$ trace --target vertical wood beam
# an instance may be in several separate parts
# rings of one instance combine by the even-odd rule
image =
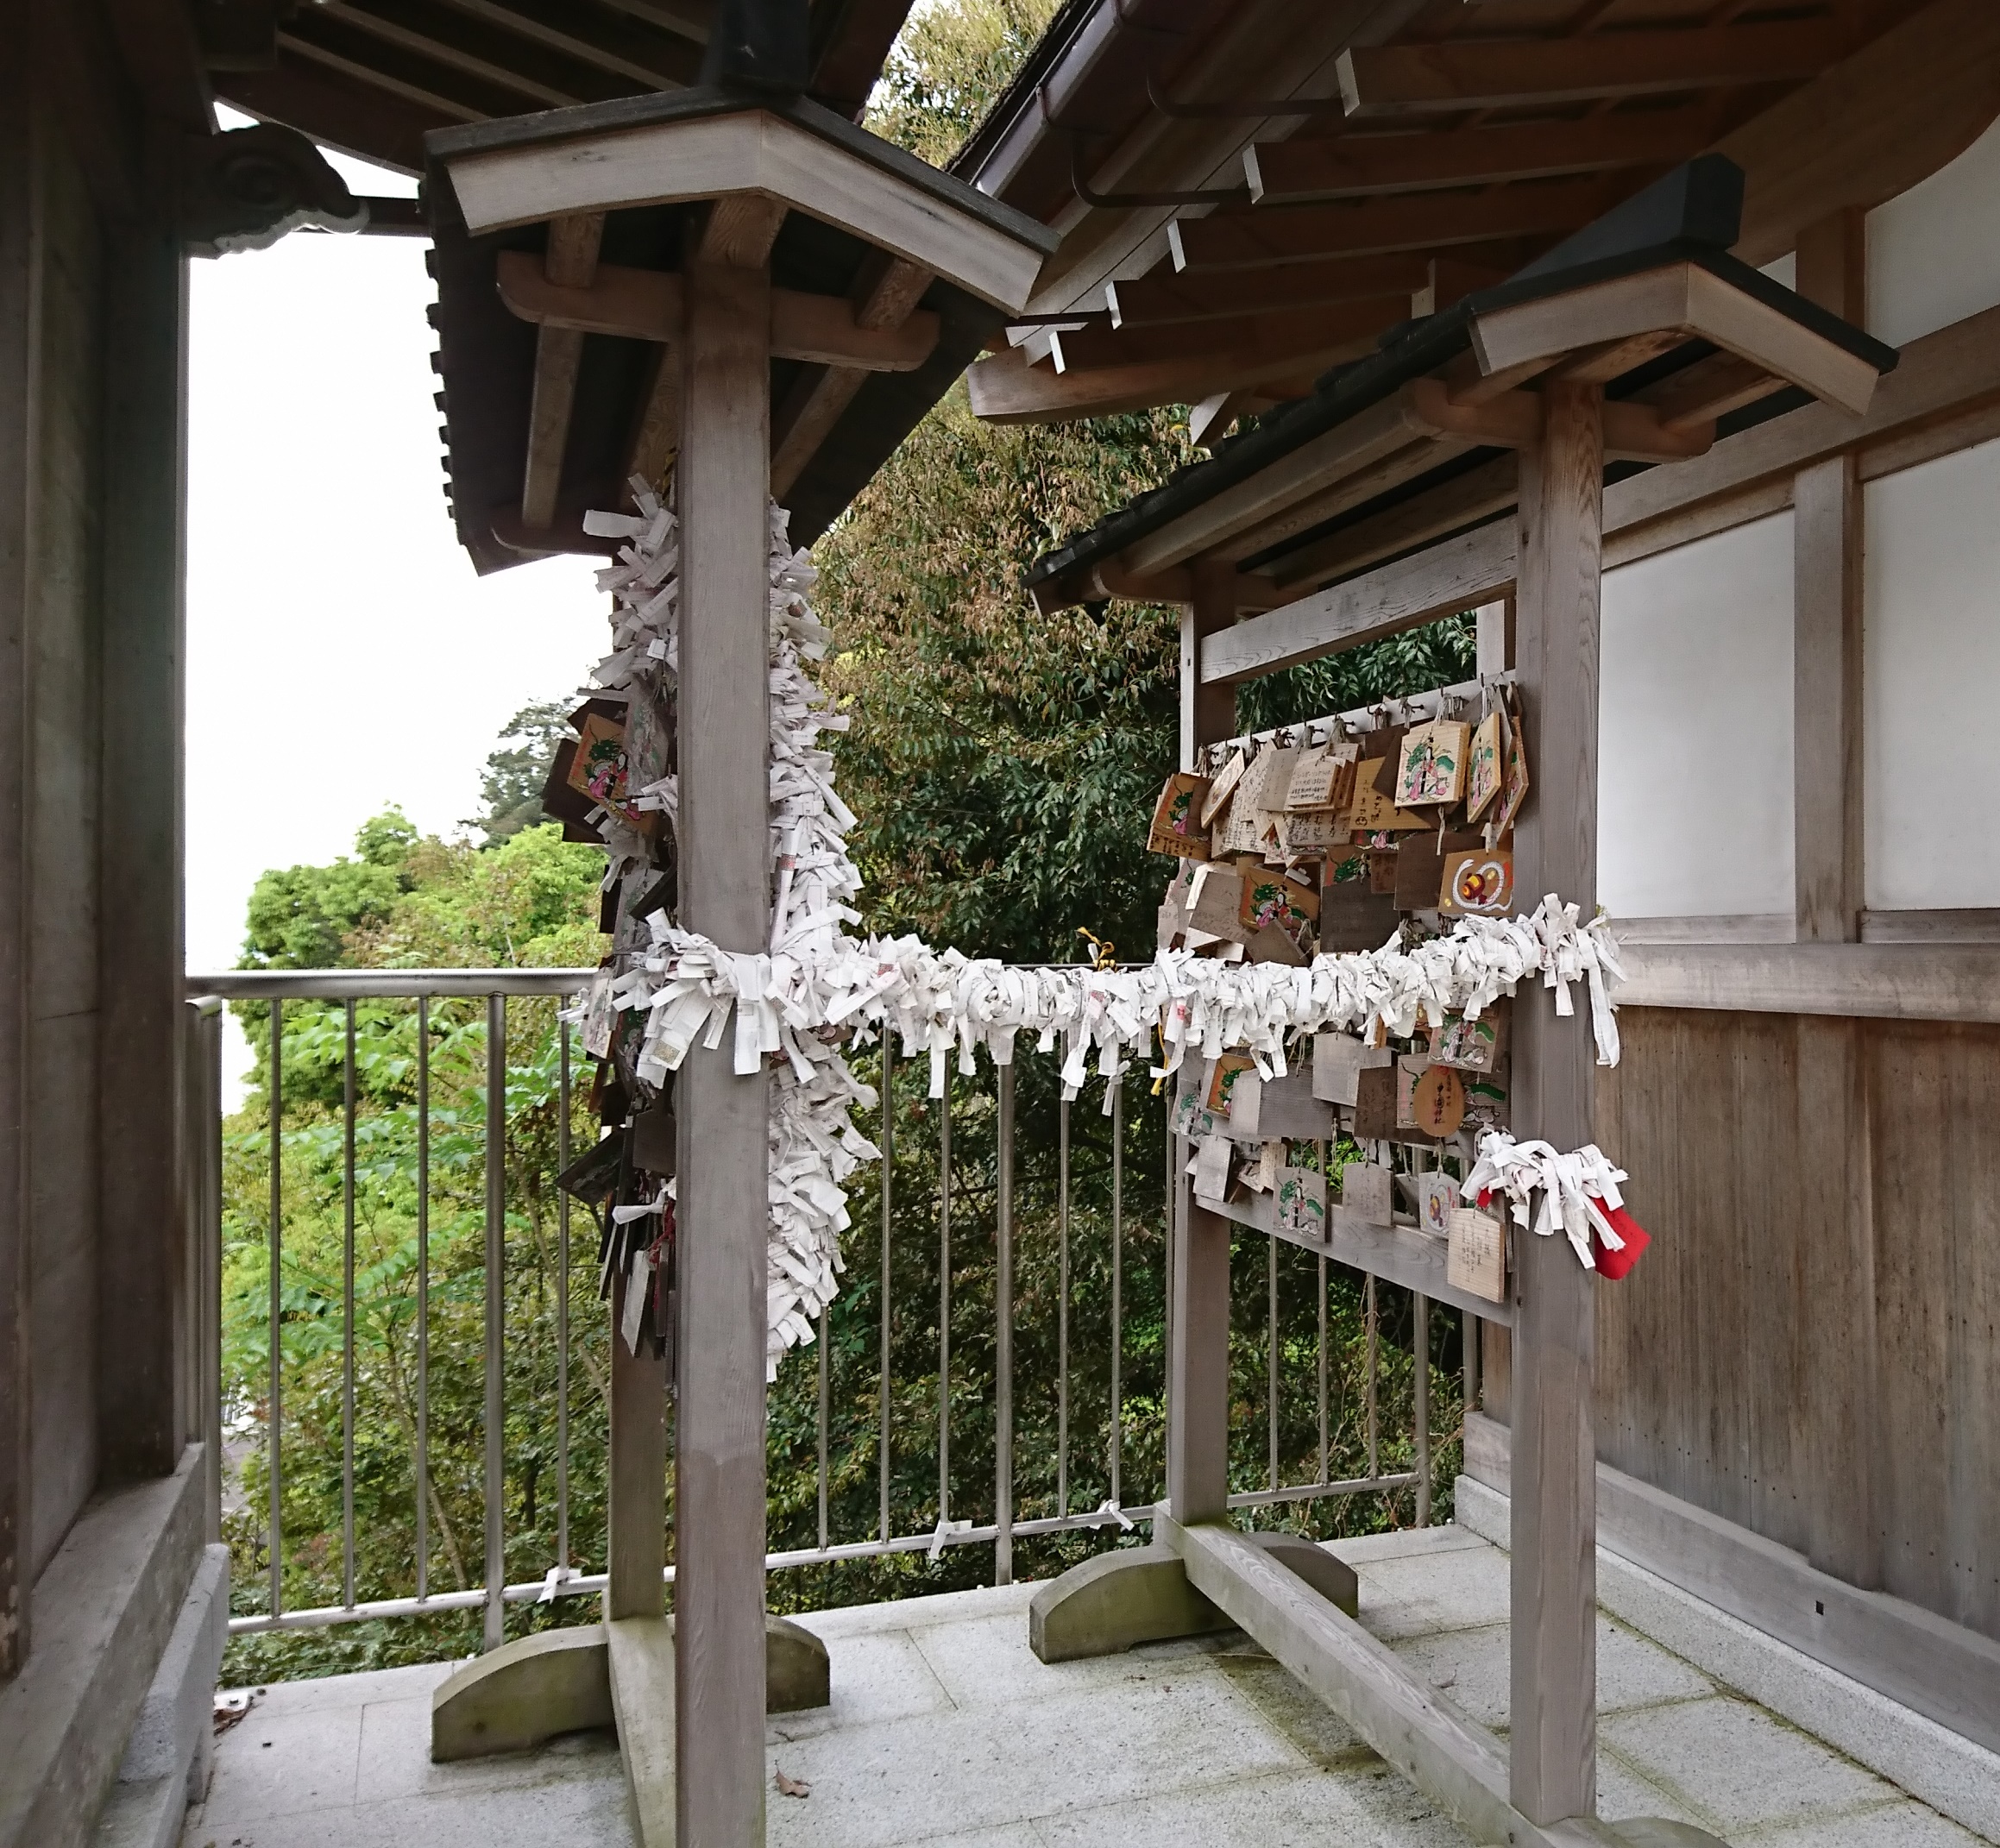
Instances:
[[[1482,1404],[1486,1377],[1497,1373],[1504,1378],[1511,1333],[1506,1325],[1469,1316],[1465,1326],[1464,1408],[1468,1412]],[[1515,601],[1508,596],[1475,609],[1475,672],[1481,676],[1501,674],[1515,663]],[[1504,1416],[1505,1396],[1503,1388],[1494,1410]]]
[[[726,1038],[722,1049],[695,1052],[678,1078],[680,1295],[676,1455],[676,1839],[701,1848],[747,1848],[764,1840],[767,1078],[735,1077]],[[687,267],[682,387],[684,435],[676,479],[682,524],[683,595],[680,654],[680,883],[685,925],[732,952],[758,952],[769,941],[768,688],[769,273],[693,262]]]
[[[1190,1153],[1186,1138],[1174,1139],[1176,1236],[1173,1241],[1167,1446],[1167,1505],[1173,1518],[1183,1524],[1223,1518],[1227,1513],[1230,1222],[1196,1204],[1186,1172]],[[1180,645],[1181,764],[1192,770],[1199,747],[1234,735],[1234,688],[1201,683],[1198,669],[1200,638],[1235,621],[1235,569],[1226,563],[1198,561],[1193,569],[1194,603],[1182,611]]]
[[[1595,1283],[1562,1237],[1517,1233],[1512,1418],[1511,1796],[1515,1807],[1538,1824],[1593,1813],[1595,1795],[1594,1446],[1592,1402]],[[1595,906],[1603,399],[1597,386],[1555,382],[1546,389],[1544,437],[1520,453],[1520,561],[1516,602],[1519,687],[1537,787],[1516,833],[1517,886],[1529,904],[1551,890],[1589,916]],[[1516,1015],[1515,1129],[1569,1150],[1592,1141],[1593,1040],[1582,1019],[1558,1020],[1543,996],[1531,994]]]
[[[1864,1589],[1880,1588],[1884,1573],[1878,1373],[1871,1137],[1864,1025],[1853,1020],[1802,1018],[1796,1022],[1797,1109],[1802,1181],[1797,1211],[1815,1250],[1814,1273],[1796,1308],[1802,1378],[1814,1381],[1821,1402],[1811,1436],[1808,1555],[1814,1565]],[[1843,455],[1811,466],[1795,476],[1795,932],[1801,941],[1855,942],[1865,900],[1863,676],[1865,513],[1855,457]],[[1867,324],[1866,215],[1850,209],[1814,223],[1801,234],[1796,260],[1799,292],[1857,325]]]
[[[186,1290],[186,1241],[200,1234],[186,1221],[179,1092],[185,1076],[182,1047],[186,452],[187,263],[170,230],[143,225],[113,232],[108,249],[104,404],[104,496],[110,509],[102,542],[101,771],[107,824],[97,840],[98,1191],[104,1257],[98,1270],[98,1438],[101,1476],[109,1482],[172,1474],[191,1417],[179,1358],[194,1335]]]
[[[29,11],[16,7],[0,14],[0,1681],[16,1675],[28,1654],[31,1449],[29,1416],[28,1163],[25,1134],[28,1052],[28,767],[32,736],[28,630],[34,569],[30,544],[36,403],[34,297],[35,161]]]
[[[531,532],[548,528],[554,521],[585,335],[574,329],[539,326],[523,474],[521,522]],[[588,286],[594,276],[605,219],[603,212],[561,217],[549,223],[544,270],[550,282],[568,286]]]
[[[1864,902],[1862,715],[1863,527],[1857,458],[1833,456],[1799,472],[1795,481],[1795,895],[1797,937],[1803,941],[1856,941]],[[1802,232],[1796,257],[1798,291],[1817,304],[1860,326],[1867,317],[1865,215],[1852,211],[1834,214]]]
[[[621,1272],[614,1276],[611,1315],[609,1417],[612,1439],[607,1461],[607,1578],[604,1608],[607,1619],[662,1617],[664,1610],[665,1524],[664,1485],[667,1463],[665,1362],[645,1344],[636,1356],[627,1347],[621,1333],[627,1281]]]

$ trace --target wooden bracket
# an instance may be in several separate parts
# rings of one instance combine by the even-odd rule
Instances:
[[[682,280],[678,273],[601,264],[587,287],[566,286],[550,280],[531,253],[500,252],[495,280],[501,299],[513,314],[541,325],[671,344],[681,339]],[[936,346],[940,324],[935,313],[919,309],[896,327],[862,326],[851,303],[841,298],[772,289],[770,349],[774,356],[865,371],[909,371],[925,363]]]
[[[1726,402],[1731,393],[1742,389],[1742,380],[1735,378],[1718,393],[1719,380],[1695,389],[1686,402],[1676,402],[1671,419],[1659,408],[1632,401],[1607,402],[1604,407],[1605,452],[1607,458],[1664,463],[1703,455],[1712,445],[1715,437],[1714,410],[1708,408],[1710,397],[1719,395]],[[1504,391],[1472,404],[1455,400],[1444,379],[1421,379],[1405,388],[1412,414],[1441,434],[1468,437],[1484,446],[1519,449],[1538,440],[1543,428],[1543,399],[1538,392],[1523,389]],[[1776,382],[1758,368],[1767,390]]]

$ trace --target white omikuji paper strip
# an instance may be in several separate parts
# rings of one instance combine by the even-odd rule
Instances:
[[[1503,1131],[1487,1131],[1480,1140],[1477,1160],[1460,1187],[1461,1197],[1473,1201],[1484,1191],[1506,1193],[1515,1223],[1543,1236],[1565,1233],[1580,1262],[1589,1270],[1598,1268],[1589,1242],[1593,1229],[1611,1250],[1623,1250],[1626,1241],[1603,1210],[1624,1205],[1619,1185],[1630,1177],[1612,1164],[1594,1143],[1566,1154],[1543,1141],[1518,1141]],[[1541,1195],[1538,1211],[1531,1211],[1535,1193]]]
[[[771,1063],[768,1365],[773,1373],[786,1348],[813,1339],[813,1321],[837,1293],[847,1176],[880,1153],[851,1123],[853,1107],[874,1108],[877,1095],[849,1072],[843,1051],[895,1031],[908,1058],[928,1057],[930,1096],[942,1097],[950,1061],[970,1076],[977,1047],[1005,1067],[1024,1032],[1042,1053],[1061,1049],[1064,1096],[1073,1098],[1091,1072],[1114,1079],[1158,1043],[1155,1078],[1176,1072],[1186,1059],[1244,1049],[1266,1077],[1287,1072],[1286,1043],[1323,1030],[1402,1037],[1452,1011],[1472,1017],[1538,976],[1561,1017],[1575,1015],[1574,987],[1586,985],[1599,1063],[1616,1064],[1619,1043],[1611,990],[1623,977],[1609,923],[1549,896],[1534,912],[1513,919],[1461,917],[1449,933],[1405,952],[1394,940],[1378,950],[1316,958],[1308,966],[1233,963],[1168,950],[1139,967],[1016,966],[931,948],[916,937],[852,939],[860,878],[845,843],[854,818],[833,789],[833,760],[819,737],[847,728],[802,664],[824,657],[830,636],[807,601],[816,576],[807,552],[789,548],[786,512],[770,510],[770,848],[776,895],[769,947],[757,953],[731,952],[653,913],[651,951],[613,984],[616,1005],[648,1015],[638,1073],[656,1084],[680,1066],[696,1042],[715,1050],[728,1035],[737,1072]],[[600,689],[656,688],[677,672],[678,542],[673,514],[635,481],[638,514],[588,513],[585,531],[626,542],[597,582],[614,596],[613,651],[594,670]],[[611,883],[645,861],[645,844],[616,817],[600,812]],[[678,819],[675,777],[633,791],[638,806]]]

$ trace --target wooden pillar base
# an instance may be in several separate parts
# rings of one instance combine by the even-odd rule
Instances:
[[[1043,1663],[1051,1663],[1120,1653],[1141,1644],[1196,1636],[1230,1627],[1231,1620],[1191,1586],[1179,1554],[1156,1543],[1101,1555],[1069,1569],[1038,1590],[1029,1608],[1029,1646]]]
[[[1190,1587],[1233,1620],[1477,1840],[1528,1848],[1723,1848],[1715,1838],[1681,1824],[1651,1820],[1610,1825],[1585,1815],[1542,1826],[1531,1820],[1508,1801],[1509,1758],[1498,1740],[1406,1666],[1391,1650],[1286,1562],[1283,1553],[1220,1522],[1184,1525],[1158,1515],[1156,1547],[1181,1559]]]
[[[620,1725],[620,1710],[615,1706],[610,1633],[632,1624],[658,1623],[660,1631],[632,1632],[642,1642],[656,1635],[670,1662],[675,1620],[668,1616],[544,1631],[514,1640],[466,1664],[433,1690],[431,1760],[440,1763],[531,1749],[563,1733]],[[776,1714],[825,1707],[830,1702],[830,1664],[826,1645],[812,1632],[781,1617],[765,1618],[766,1711]],[[666,1740],[670,1788],[671,1704],[662,1712],[632,1713],[634,1731]],[[665,1683],[670,1703],[671,1672]]]

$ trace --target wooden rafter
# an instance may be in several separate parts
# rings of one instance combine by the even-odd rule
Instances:
[[[1115,329],[1097,324],[1053,334],[1051,347],[1055,370],[1061,374],[1121,366],[1179,361],[1196,361],[1211,352],[1255,350],[1270,356],[1317,354],[1328,347],[1368,341],[1408,313],[1409,294],[1403,293],[1201,322]]]
[[[443,68],[514,92],[552,108],[587,100],[532,73],[498,64],[464,47],[374,13],[348,0],[315,0],[315,15],[339,22]]]
[[[1820,19],[1735,25],[1695,30],[1638,30],[1555,40],[1462,40],[1352,47],[1339,60],[1342,96],[1350,116],[1374,117],[1494,109],[1657,94],[1809,79],[1840,58],[1846,48],[1838,22]]]
[[[1272,210],[1257,210],[1175,220],[1168,228],[1173,267],[1183,272],[1253,267],[1330,258],[1433,249],[1514,237],[1555,237],[1578,229],[1601,215],[1619,196],[1601,179],[1573,179],[1507,187],[1492,193],[1443,192]]]
[[[1274,354],[1261,346],[1222,348],[1190,356],[1055,374],[1052,368],[1035,365],[1022,349],[1012,349],[982,358],[969,369],[966,376],[973,412],[985,420],[1002,423],[1052,422],[1113,414],[1160,404],[1195,402],[1215,393],[1265,387],[1272,398],[1295,396],[1318,372],[1373,349],[1372,335],[1315,351]]]
[[[277,35],[280,50],[336,72],[367,88],[376,90],[422,110],[442,123],[468,123],[481,120],[484,113],[479,107],[376,68],[362,61],[342,54],[295,33],[281,32]]]
[[[1453,134],[1348,135],[1253,145],[1244,155],[1252,201],[1267,205],[1329,200],[1450,186],[1560,177],[1636,166],[1672,166],[1705,148],[1716,132],[1716,116],[1710,108],[1698,106],[1587,116],[1575,121],[1515,123],[1473,129]]]
[[[1123,329],[1238,317],[1253,305],[1258,312],[1416,292],[1431,285],[1430,261],[1419,254],[1297,263],[1277,267],[1247,287],[1242,279],[1223,273],[1179,273],[1160,266],[1143,276],[1106,285],[1105,295],[1112,325]]]
[[[700,45],[687,27],[670,28],[644,13],[617,13],[613,20],[594,21],[591,36],[578,29],[571,15],[539,0],[443,0],[443,4],[538,47],[650,90],[669,89],[689,82],[696,72]]]
[[[520,509],[523,526],[531,533],[550,527],[555,516],[584,340],[582,330],[547,324],[538,329]],[[518,253],[555,287],[579,291],[588,289],[595,275],[604,224],[603,214],[583,214],[554,221],[550,224],[545,251],[538,265],[528,253]]]

